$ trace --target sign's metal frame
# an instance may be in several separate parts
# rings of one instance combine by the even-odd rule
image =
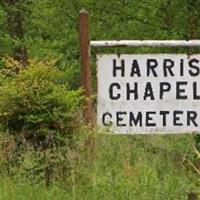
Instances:
[[[90,47],[96,48],[120,47],[200,47],[200,40],[108,40],[106,41],[90,41]]]

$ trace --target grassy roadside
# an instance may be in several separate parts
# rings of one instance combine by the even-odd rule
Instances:
[[[34,199],[88,199],[106,199],[110,200],[119,199],[152,200],[183,200],[188,198],[188,194],[192,194],[199,195],[200,187],[199,188],[200,179],[199,175],[195,170],[191,164],[195,165],[198,169],[198,160],[193,148],[194,146],[194,138],[192,135],[160,136],[129,136],[107,135],[99,133],[85,136],[78,134],[76,142],[76,147],[69,150],[66,157],[69,161],[67,171],[64,177],[57,173],[60,169],[58,164],[56,170],[52,174],[51,184],[46,188],[42,175],[35,174],[30,178],[29,176],[31,172],[30,167],[28,172],[24,173],[25,168],[24,159],[16,171],[14,176],[8,176],[6,172],[1,171],[0,188],[0,199],[9,200]]]

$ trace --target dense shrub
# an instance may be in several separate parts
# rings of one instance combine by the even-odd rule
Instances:
[[[26,69],[20,69],[14,73],[8,66],[1,69],[0,94],[0,124],[6,132],[17,136],[24,139],[29,142],[31,142],[36,146],[41,145],[44,147],[55,145],[62,142],[63,138],[72,134],[81,118],[80,117],[80,111],[82,99],[81,90],[69,90],[67,85],[65,82],[65,74],[49,64],[44,64],[39,62],[35,62]]]

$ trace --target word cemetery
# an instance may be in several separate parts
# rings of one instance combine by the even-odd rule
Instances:
[[[98,95],[97,120],[99,125],[111,127],[114,132],[125,133],[183,133],[199,131],[200,121],[200,55],[170,54],[156,54],[130,55],[126,54],[122,55],[109,55],[97,55],[98,77]]]

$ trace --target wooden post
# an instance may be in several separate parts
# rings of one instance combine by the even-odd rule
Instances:
[[[82,9],[79,14],[79,24],[80,44],[80,53],[81,67],[80,71],[81,81],[81,86],[82,86],[84,90],[84,94],[86,97],[84,112],[84,114],[83,114],[85,122],[88,123],[92,122],[93,116],[93,110],[91,97],[92,93],[91,80],[91,76],[90,57],[90,46],[89,41],[90,43],[89,36],[89,29],[88,16],[88,12],[84,9]]]

